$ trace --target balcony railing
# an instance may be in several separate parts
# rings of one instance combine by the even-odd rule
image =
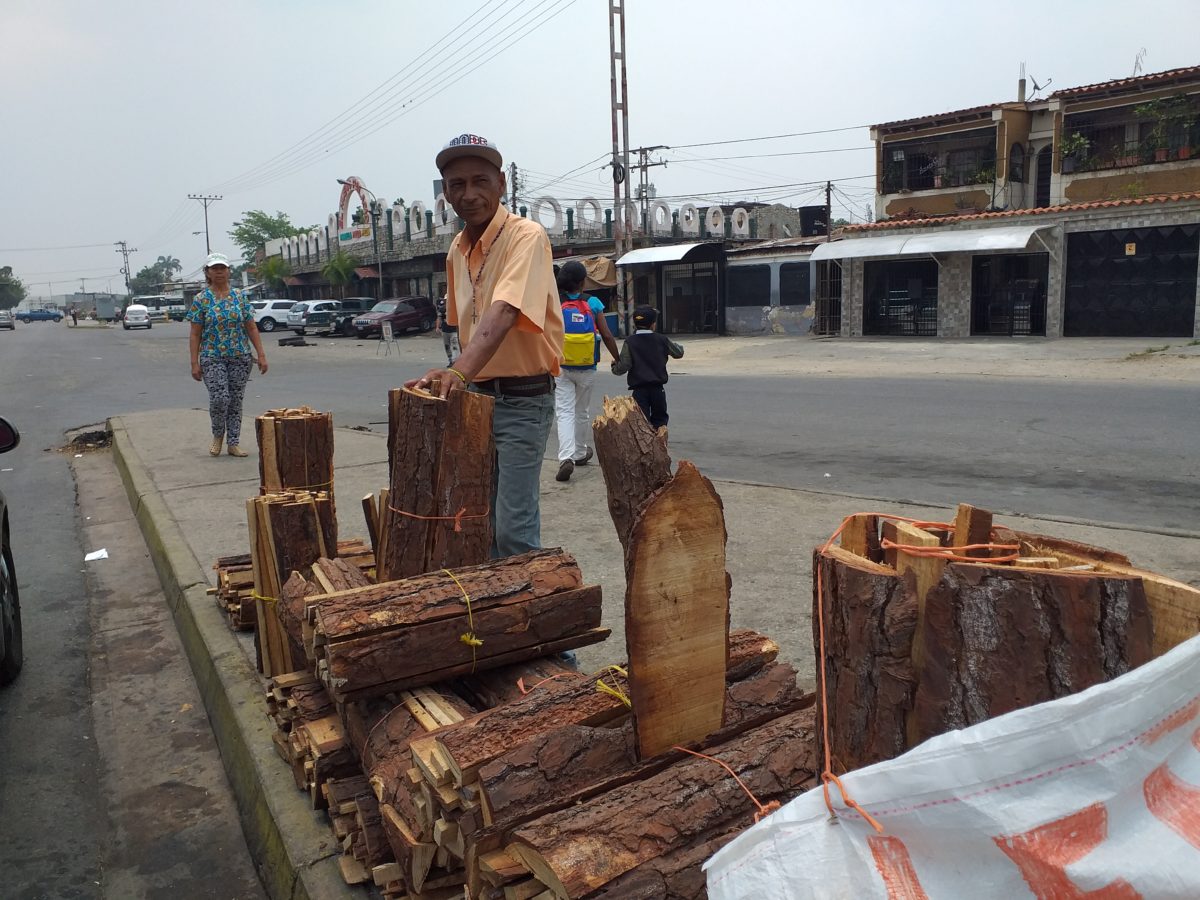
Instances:
[[[1064,174],[1180,161],[1200,157],[1200,117],[1191,98],[1176,97],[1157,100],[1100,114],[1082,115],[1067,118],[1059,148]]]

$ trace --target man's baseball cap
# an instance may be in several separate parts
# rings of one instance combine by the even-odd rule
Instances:
[[[482,158],[493,164],[499,169],[503,170],[503,160],[500,152],[494,143],[479,135],[464,133],[450,140],[436,156],[435,163],[438,170],[442,171],[449,162],[460,157],[473,156]]]
[[[218,252],[213,252],[206,257],[205,268],[216,266],[221,266],[230,267],[229,258],[225,255]]]

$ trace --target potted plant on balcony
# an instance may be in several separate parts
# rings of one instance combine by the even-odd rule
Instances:
[[[972,184],[988,184],[993,183],[996,179],[996,172],[995,168],[990,166],[981,168],[977,171],[971,180]]]
[[[1071,174],[1087,157],[1090,147],[1090,142],[1088,138],[1076,131],[1069,134],[1060,139],[1061,170],[1065,174]]]

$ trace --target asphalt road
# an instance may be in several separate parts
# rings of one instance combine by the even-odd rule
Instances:
[[[673,453],[696,462],[712,477],[948,506],[964,500],[1002,512],[1128,524],[1140,528],[1200,531],[1200,457],[1195,452],[1200,436],[1196,389],[1176,382],[1074,382],[996,378],[727,377],[688,374],[685,357],[668,387]],[[13,386],[6,399],[17,422],[34,420],[43,445],[53,442],[60,428],[102,421],[107,415],[163,408],[206,408],[206,392],[188,376],[185,326],[172,324],[145,331],[76,329],[46,323],[3,333],[0,349],[0,383]],[[310,337],[310,347],[278,348],[275,334],[264,337],[272,370],[251,380],[245,405],[248,413],[273,406],[305,404],[334,411],[336,423],[383,429],[386,390],[442,360],[437,335],[401,337],[397,356],[376,355],[376,342]],[[624,393],[624,380],[601,370],[595,396]],[[875,344],[863,352],[887,353]]]

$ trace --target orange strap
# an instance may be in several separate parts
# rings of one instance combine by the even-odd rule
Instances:
[[[561,678],[574,673],[569,673],[563,672],[543,679],[538,682],[529,688],[525,687],[523,677],[518,679],[517,686],[523,696],[530,693],[545,684],[556,679]]]
[[[880,823],[855,801],[832,769],[832,755],[829,732],[828,693],[826,674],[826,639],[824,617],[824,598],[822,568],[818,565],[816,571],[816,583],[818,634],[818,650],[817,669],[822,722],[823,768],[821,775],[824,800],[831,815],[836,817],[837,813],[832,801],[829,787],[831,783],[837,786],[843,803],[858,813],[880,834],[884,831]],[[952,561],[972,563],[1013,561],[1019,557],[1019,545],[992,543],[944,547],[923,547],[901,544],[883,538],[880,545],[885,549],[897,549],[914,556],[940,558]],[[818,552],[824,555],[856,515],[874,516],[880,519],[905,522],[919,528],[935,528],[954,532],[954,525],[950,523],[924,521],[890,514],[868,512],[847,516]],[[1009,551],[1004,555],[982,558],[961,555],[964,551],[981,549]]]
[[[487,512],[479,514],[466,515],[466,508],[460,508],[454,516],[424,516],[405,511],[394,507],[389,504],[387,508],[394,513],[414,519],[426,521],[454,521],[454,532],[458,533],[462,531],[462,520],[467,519],[476,519],[489,517],[491,513]]]
[[[761,803],[732,768],[726,763],[718,758],[701,753],[676,745],[672,749],[718,764],[727,771],[755,805],[757,809],[754,819],[755,823],[781,807],[777,801],[771,801],[765,805]]]

